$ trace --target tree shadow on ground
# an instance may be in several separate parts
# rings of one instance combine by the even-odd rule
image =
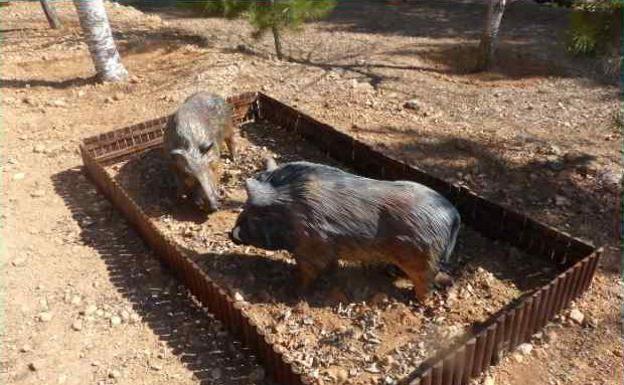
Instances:
[[[0,88],[4,88],[23,89],[33,87],[48,87],[58,89],[64,89],[83,86],[96,83],[98,81],[96,76],[85,78],[77,78],[55,81],[56,80],[34,79],[0,79]]]
[[[139,235],[130,228],[118,212],[112,208],[108,202],[84,177],[79,168],[59,172],[52,177],[55,190],[64,200],[81,229],[81,238],[83,242],[96,250],[106,264],[110,279],[117,289],[132,305],[134,309],[160,340],[165,342],[182,363],[192,372],[200,384],[222,383],[227,384],[253,384],[249,376],[259,366],[253,354],[227,334],[220,323],[198,306],[185,289],[157,259],[143,243]],[[222,377],[216,382],[211,373],[216,369],[222,370]],[[269,382],[255,382],[263,385]]]

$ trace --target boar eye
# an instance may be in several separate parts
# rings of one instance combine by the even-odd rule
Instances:
[[[210,151],[214,144],[214,142],[207,144],[202,144],[199,146],[199,150],[202,155],[204,155],[209,151]]]

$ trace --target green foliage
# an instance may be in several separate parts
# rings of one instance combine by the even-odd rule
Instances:
[[[604,55],[617,49],[620,39],[620,33],[622,18],[622,12],[624,4],[624,0],[599,0],[595,1],[577,1],[574,5],[574,9],[571,14],[568,47],[569,51],[576,55]]]
[[[301,27],[306,21],[318,20],[328,15],[336,5],[336,0],[177,0],[179,6],[195,9],[207,15],[218,16],[229,18],[246,17],[255,30],[252,37],[261,38],[265,32],[270,31],[274,34],[277,54],[281,57],[279,38],[279,33],[284,30],[295,30]]]

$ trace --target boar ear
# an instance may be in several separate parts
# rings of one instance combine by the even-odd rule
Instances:
[[[275,198],[276,192],[274,188],[269,184],[260,182],[252,178],[248,178],[245,183],[246,190],[248,199],[248,203],[254,206],[267,206],[271,205]]]
[[[266,171],[273,171],[277,168],[277,164],[274,158],[270,156],[268,156],[264,158],[265,163],[265,167]]]

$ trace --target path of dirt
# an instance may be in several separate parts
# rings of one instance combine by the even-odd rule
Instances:
[[[618,91],[580,61],[565,58],[561,36],[566,11],[540,7],[531,2],[515,2],[506,15],[499,64],[493,73],[472,75],[462,73],[478,32],[482,7],[471,2],[416,1],[396,7],[365,2],[342,5],[329,20],[310,25],[304,32],[286,37],[285,46],[294,63],[280,63],[267,56],[271,52],[270,39],[255,43],[245,22],[188,18],[178,14],[148,15],[128,7],[106,4],[123,59],[134,78],[126,84],[92,85],[92,66],[70,3],[57,3],[65,29],[50,31],[37,3],[16,3],[0,9],[3,63],[0,76],[4,135],[2,146],[3,255],[2,276],[5,311],[0,373],[7,384],[121,384],[262,383],[262,372],[253,359],[224,333],[218,323],[200,315],[172,278],[163,271],[135,235],[79,172],[80,159],[76,149],[80,138],[169,113],[192,91],[209,88],[225,95],[260,89],[348,132],[448,180],[460,181],[478,192],[578,236],[606,245],[606,252],[590,293],[575,305],[585,317],[581,326],[565,317],[549,326],[528,355],[514,355],[489,372],[497,384],[616,384],[624,380],[621,337],[618,223],[621,136],[616,121]],[[413,99],[414,109],[404,108],[405,101]]]

